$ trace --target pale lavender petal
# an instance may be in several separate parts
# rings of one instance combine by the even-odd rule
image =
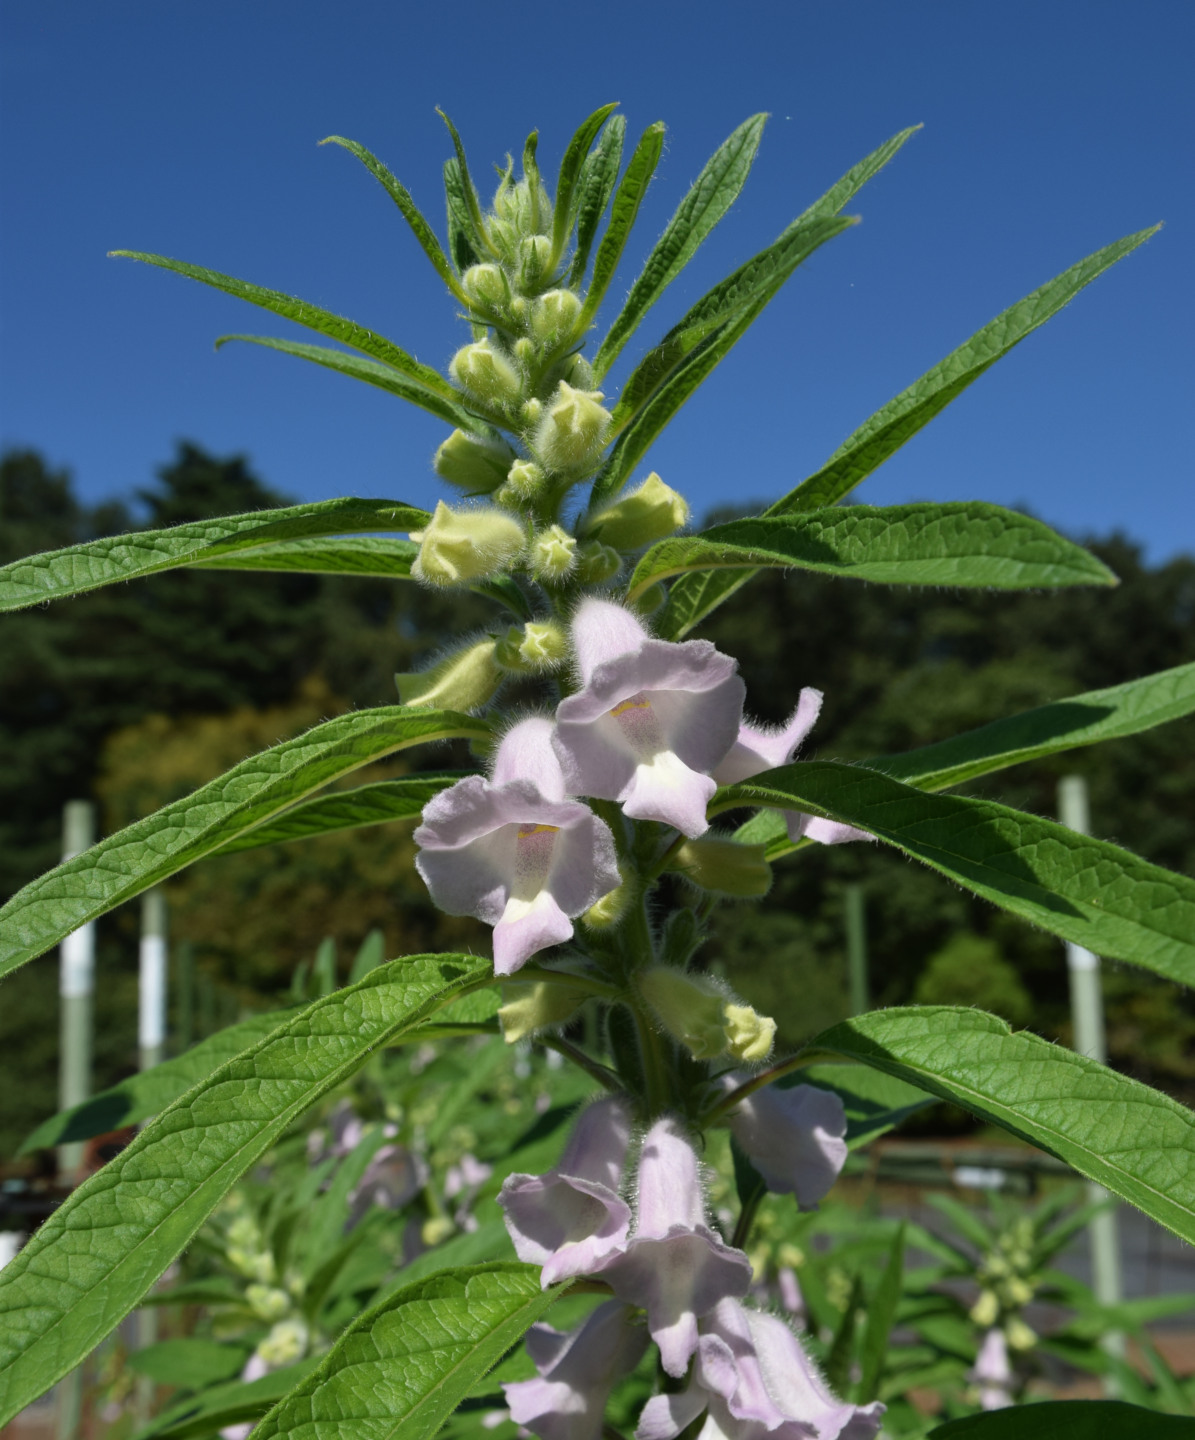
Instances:
[[[765,771],[791,762],[797,749],[813,727],[819,715],[823,699],[821,691],[807,687],[801,690],[796,710],[784,725],[776,728],[757,726],[745,721],[740,724],[737,740],[713,773],[719,785],[728,785],[748,779]]]
[[[847,1158],[845,1109],[839,1096],[814,1086],[799,1085],[788,1088],[770,1086],[756,1091],[742,1100],[728,1116],[731,1132],[773,1193],[793,1193],[802,1207],[813,1207],[830,1191]],[[740,1075],[723,1077],[723,1085],[731,1091],[747,1077]]]
[[[783,811],[788,835],[795,842],[805,837],[821,844],[832,845],[854,841],[872,841],[876,837],[868,832],[846,824],[796,811]]]
[[[788,1266],[780,1266],[777,1273],[777,1287],[779,1291],[781,1304],[785,1310],[799,1320],[805,1319],[806,1308],[798,1279],[794,1271]]]
[[[691,840],[697,838],[708,830],[707,807],[718,786],[713,779],[689,768],[670,750],[657,755],[651,763],[637,766],[629,783],[619,796],[625,814],[634,819],[655,820],[674,827]]]
[[[492,784],[504,785],[514,781],[532,781],[545,799],[562,801],[566,794],[563,774],[551,741],[555,727],[552,719],[536,715],[520,722],[507,731],[497,748],[492,768]]]
[[[984,1411],[1006,1408],[1014,1403],[1011,1391],[1012,1369],[1009,1360],[1005,1335],[1001,1329],[993,1328],[988,1330],[981,1345],[975,1365],[968,1375],[978,1385],[980,1406]]]
[[[708,1397],[701,1387],[694,1382],[681,1392],[655,1395],[643,1407],[635,1434],[635,1440],[674,1440],[707,1407]]]
[[[499,976],[508,976],[514,973],[533,955],[541,950],[568,940],[574,933],[573,925],[548,889],[542,889],[529,903],[512,896],[507,902],[502,917],[494,927],[493,938],[494,972]]]
[[[616,657],[637,650],[649,636],[641,621],[622,606],[595,598],[582,601],[572,621],[572,642],[582,685],[587,685],[598,666]]]

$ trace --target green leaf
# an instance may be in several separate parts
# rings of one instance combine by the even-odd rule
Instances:
[[[25,557],[0,568],[0,611],[15,610],[115,583],[189,565],[207,564],[234,553],[278,542],[367,530],[412,530],[428,524],[428,513],[398,502],[343,498],[218,518],[157,530],[139,531]]]
[[[838,214],[866,183],[882,170],[912,136],[922,129],[921,125],[915,125],[898,132],[859,162],[795,220],[789,228],[792,229],[814,218]]]
[[[1072,1400],[1028,1404],[953,1420],[930,1431],[927,1440],[1195,1440],[1195,1421],[1109,1400]]]
[[[129,1311],[189,1241],[205,1218],[237,1181],[315,1101],[352,1075],[376,1049],[427,1018],[462,991],[490,979],[490,961],[460,955],[407,957],[378,968],[357,985],[322,998],[173,1103],[106,1166],[73,1192],[0,1275],[0,1425],[77,1364]]]
[[[1056,1156],[1190,1242],[1195,1239],[1195,1115],[1170,1097],[1028,1032],[1013,1032],[1004,1020],[970,1008],[912,1007],[872,1012],[835,1026],[809,1042],[813,1053],[836,1053],[851,1061],[870,1065],[963,1107]]]
[[[778,768],[716,794],[710,813],[749,805],[798,810],[825,816],[862,828],[983,898],[1060,937],[1109,958],[1126,960],[1186,985],[1195,984],[1195,880],[1151,864],[1112,844],[1081,835],[1062,825],[985,800],[925,793],[866,767],[830,762],[805,762]]]
[[[846,1140],[853,1151],[899,1125],[905,1119],[936,1101],[914,1086],[862,1066],[826,1065],[809,1066],[777,1083],[781,1088],[789,1088],[804,1084],[811,1084],[834,1093],[843,1101],[847,1122]]]
[[[610,368],[648,310],[689,260],[734,202],[745,183],[759,145],[766,116],[758,113],[738,126],[705,165],[649,255],[622,308],[605,337],[593,361],[595,374],[599,379]]]
[[[585,159],[576,192],[576,243],[568,279],[569,288],[577,288],[584,277],[592,245],[598,226],[613,193],[620,167],[626,127],[625,116],[614,115],[606,125],[592,153]]]
[[[455,157],[445,162],[443,169],[446,202],[449,248],[453,262],[458,272],[462,273],[482,259],[482,252],[476,247],[479,243],[474,233],[460,167]]]
[[[170,1404],[145,1427],[135,1433],[132,1440],[206,1440],[224,1427],[258,1419],[303,1376],[310,1373],[318,1362],[314,1357],[297,1364],[273,1371],[258,1380],[250,1382],[233,1381],[212,1387],[193,1397]]]
[[[249,1352],[240,1346],[199,1337],[166,1339],[133,1352],[127,1358],[128,1367],[158,1384],[196,1389],[221,1381],[228,1380],[239,1373]]]
[[[448,394],[434,392],[419,384],[412,382],[391,367],[333,348],[246,334],[231,334],[219,337],[215,343],[218,350],[230,342],[243,342],[275,350],[313,363],[347,377],[364,382],[415,405],[449,424],[477,434],[489,436],[494,432],[490,420],[473,408],[466,408],[463,395],[449,386],[444,387]]]
[[[314,1373],[301,1382],[259,1425],[254,1440],[285,1436],[298,1440],[331,1432],[351,1434],[357,1440],[419,1440],[433,1435],[473,1387],[553,1304],[565,1287],[540,1288],[538,1266],[499,1262],[431,1275],[403,1289],[357,1318]]]
[[[665,130],[663,122],[656,122],[647,128],[636,146],[614,196],[610,219],[595,256],[593,274],[577,326],[577,334],[583,333],[596,314],[612,280],[640,206],[661,155]]]
[[[467,211],[476,244],[479,248],[492,251],[476,191],[471,178],[464,148],[455,126],[446,113],[437,106],[437,110],[445,124],[452,140],[460,182],[460,193]]]
[[[410,194],[387,167],[361,144],[333,134],[319,144],[334,144],[347,150],[359,159],[380,183],[396,204],[434,268],[449,289],[459,300],[467,301],[467,297],[458,282],[433,230],[414,202]]]
[[[70,932],[205,856],[318,789],[364,765],[412,745],[451,738],[486,739],[491,731],[484,721],[446,711],[391,707],[348,713],[249,758],[200,789],[118,832],[28,884],[0,909],[0,977],[54,945]]]
[[[576,188],[583,164],[598,133],[607,119],[617,107],[617,101],[601,107],[588,117],[577,130],[569,144],[562,159],[557,183],[553,216],[551,269],[555,267],[564,252],[576,210]]]
[[[631,601],[658,581],[689,571],[719,568],[795,567],[881,583],[961,586],[1012,589],[1117,583],[1103,562],[1033,518],[982,501],[878,507],[854,505],[781,517],[746,519],[715,527],[695,536],[667,539],[653,546],[640,561],[627,587]],[[693,622],[685,610],[669,605],[655,627],[667,639],[687,633]]]
[[[861,1377],[856,1388],[855,1403],[868,1404],[878,1396],[892,1328],[901,1298],[904,1260],[905,1228],[901,1224],[894,1239],[884,1272],[867,1305],[865,1326],[861,1346]]]

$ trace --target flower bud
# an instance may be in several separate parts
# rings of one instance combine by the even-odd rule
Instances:
[[[702,977],[694,977],[668,967],[651,967],[638,976],[641,992],[668,1033],[687,1047],[696,1059],[713,1059],[727,1049],[722,1020],[727,999],[714,983]]]
[[[469,297],[481,305],[491,309],[497,309],[505,305],[510,296],[509,285],[501,267],[492,263],[476,264],[466,270],[462,277],[462,285]]]
[[[584,993],[580,990],[546,981],[528,983],[515,983],[503,987],[504,1002],[497,1013],[506,1044],[512,1044],[536,1032],[569,1019],[583,1003]]]
[[[970,1311],[970,1317],[977,1325],[986,1328],[994,1324],[999,1314],[999,1302],[995,1292],[989,1289],[984,1289]]]
[[[593,390],[595,386],[595,376],[591,365],[585,357],[578,353],[569,358],[566,364],[566,369],[564,377],[575,388],[583,390]]]
[[[508,473],[516,453],[503,441],[489,441],[470,436],[457,428],[437,449],[433,463],[436,473],[449,482],[471,493],[488,493],[502,483]]]
[[[257,1318],[267,1322],[273,1322],[281,1319],[291,1310],[291,1298],[287,1291],[279,1288],[258,1283],[253,1283],[246,1287],[245,1299]]]
[[[519,417],[521,422],[527,429],[538,425],[542,417],[543,407],[542,402],[537,398],[533,397],[520,406]]]
[[[597,541],[590,541],[580,544],[576,553],[576,578],[583,585],[601,585],[614,577],[622,567],[622,558],[616,550]]]
[[[497,642],[488,637],[462,647],[423,671],[395,674],[401,704],[465,712],[480,708],[489,702],[504,678],[496,658]]]
[[[522,557],[526,546],[526,536],[522,526],[510,516],[493,507],[456,511],[440,501],[428,526],[421,532],[410,531],[411,538],[420,542],[420,552],[410,571],[414,578],[436,585],[460,585],[508,569]]]
[[[519,287],[525,292],[534,290],[547,272],[551,260],[552,246],[548,236],[540,234],[533,234],[522,240],[519,247]]]
[[[452,1220],[446,1215],[433,1216],[426,1220],[421,1228],[420,1237],[424,1246],[430,1249],[441,1244],[454,1234],[456,1228]]]
[[[612,416],[599,402],[604,398],[601,391],[583,391],[575,389],[565,381],[560,381],[553,399],[540,420],[535,437],[535,449],[548,466],[557,470],[581,469],[596,459],[602,449]]]
[[[622,551],[633,551],[670,535],[688,521],[690,507],[680,494],[666,485],[656,473],[652,472],[638,489],[602,510],[592,518],[587,528],[590,534]]]
[[[306,1324],[299,1318],[279,1321],[257,1347],[255,1354],[272,1369],[281,1368],[292,1364],[303,1357],[307,1348],[309,1336]]]
[[[512,352],[516,361],[525,372],[529,372],[537,359],[537,349],[535,343],[527,337],[522,337],[516,341],[512,347]]]
[[[512,626],[497,644],[496,659],[503,668],[519,673],[540,671],[559,665],[567,655],[567,638],[563,629],[553,622],[528,622],[522,626]]]
[[[770,866],[765,858],[765,845],[747,845],[728,839],[708,835],[694,840],[686,840],[675,853],[669,868],[679,872],[700,888],[741,898],[757,898],[766,894],[771,884],[772,875]]]
[[[761,1015],[748,1005],[729,1003],[725,1007],[724,1016],[725,1020],[724,1029],[728,1050],[735,1059],[747,1063],[759,1063],[766,1059],[773,1047],[777,1026],[773,1018]]]
[[[576,539],[560,526],[554,524],[534,537],[530,551],[530,567],[535,578],[549,583],[560,581],[570,573],[575,563]]]
[[[558,289],[545,292],[533,304],[531,316],[531,331],[541,341],[552,342],[571,334],[582,307],[579,297],[571,290]]]
[[[468,393],[487,403],[502,406],[516,402],[520,396],[521,378],[512,363],[486,339],[465,346],[456,353],[449,365],[450,374]]]
[[[1037,1335],[1027,1323],[1018,1317],[1013,1317],[1006,1322],[1004,1330],[1010,1349],[1021,1351],[1029,1351],[1036,1345]]]

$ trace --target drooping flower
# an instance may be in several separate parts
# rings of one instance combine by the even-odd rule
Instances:
[[[609,1257],[625,1248],[631,1217],[630,1208],[619,1194],[630,1135],[631,1117],[623,1101],[610,1097],[590,1105],[578,1118],[559,1164],[544,1175],[514,1174],[507,1178],[498,1198],[518,1258],[542,1266],[541,1283],[545,1289],[562,1279],[598,1271]]]
[[[799,747],[815,724],[823,701],[822,692],[805,686],[800,693],[797,707],[787,722],[779,727],[758,726],[745,720],[740,724],[737,739],[723,760],[714,768],[713,775],[718,785],[730,785],[749,779],[765,771],[790,763]],[[869,833],[846,824],[794,810],[782,812],[790,839],[795,842],[805,837],[822,844],[837,844],[849,841],[875,839]]]
[[[991,1328],[985,1334],[975,1365],[968,1376],[977,1385],[979,1402],[983,1411],[1005,1408],[1013,1404],[1011,1385],[1013,1374],[1004,1333],[1000,1328]]]
[[[421,850],[415,862],[437,905],[451,915],[473,915],[494,927],[494,962],[497,975],[508,975],[519,969],[533,953],[572,937],[572,920],[620,883],[613,838],[607,826],[584,804],[567,798],[561,767],[551,745],[552,723],[537,716],[514,726],[498,747],[492,779],[472,775],[436,795],[425,808],[414,838]]]
[[[628,1246],[604,1265],[601,1272],[620,1298],[647,1309],[649,1330],[660,1349],[663,1368],[673,1376],[683,1375],[698,1342],[698,1321],[727,1296],[742,1297],[750,1286],[751,1265],[744,1253],[727,1245],[707,1223],[698,1160],[692,1145],[674,1119],[665,1117],[654,1123],[644,1140],[639,1163],[636,1227]]]
[[[662,821],[693,839],[707,830],[706,807],[717,786],[710,775],[736,740],[744,695],[735,660],[718,652],[710,642],[698,640],[676,644],[652,638],[639,620],[622,606],[590,598],[580,605],[573,620],[572,639],[582,689],[558,705],[556,746],[572,792],[619,801],[631,818]]]
[[[579,1329],[565,1334],[543,1324],[534,1325],[526,1336],[526,1347],[540,1375],[534,1380],[506,1383],[503,1388],[512,1419],[544,1440],[600,1440],[607,1399],[615,1384],[635,1368],[647,1348],[647,1338],[641,1325],[634,1324],[630,1308],[614,1300],[599,1305]]]
[[[845,1108],[839,1096],[809,1084],[783,1088],[773,1085],[752,1092],[741,1100],[727,1116],[732,1135],[774,1194],[793,1193],[803,1208],[815,1206],[829,1191],[847,1159]],[[724,1076],[721,1083],[730,1092],[749,1078],[742,1074]]]

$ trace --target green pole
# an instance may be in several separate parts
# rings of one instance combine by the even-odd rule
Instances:
[[[870,1007],[865,905],[863,886],[857,882],[846,886],[844,893],[845,923],[850,982],[851,1010],[852,1015],[864,1014]]]
[[[90,1094],[92,1062],[92,1016],[94,981],[94,924],[89,922],[65,938],[60,945],[60,1018],[59,1109],[64,1110],[84,1102]],[[89,848],[95,840],[95,814],[92,802],[77,800],[66,803],[64,811],[63,840],[63,861],[68,860]],[[59,1174],[75,1180],[82,1163],[84,1146],[81,1141],[59,1146]]]

